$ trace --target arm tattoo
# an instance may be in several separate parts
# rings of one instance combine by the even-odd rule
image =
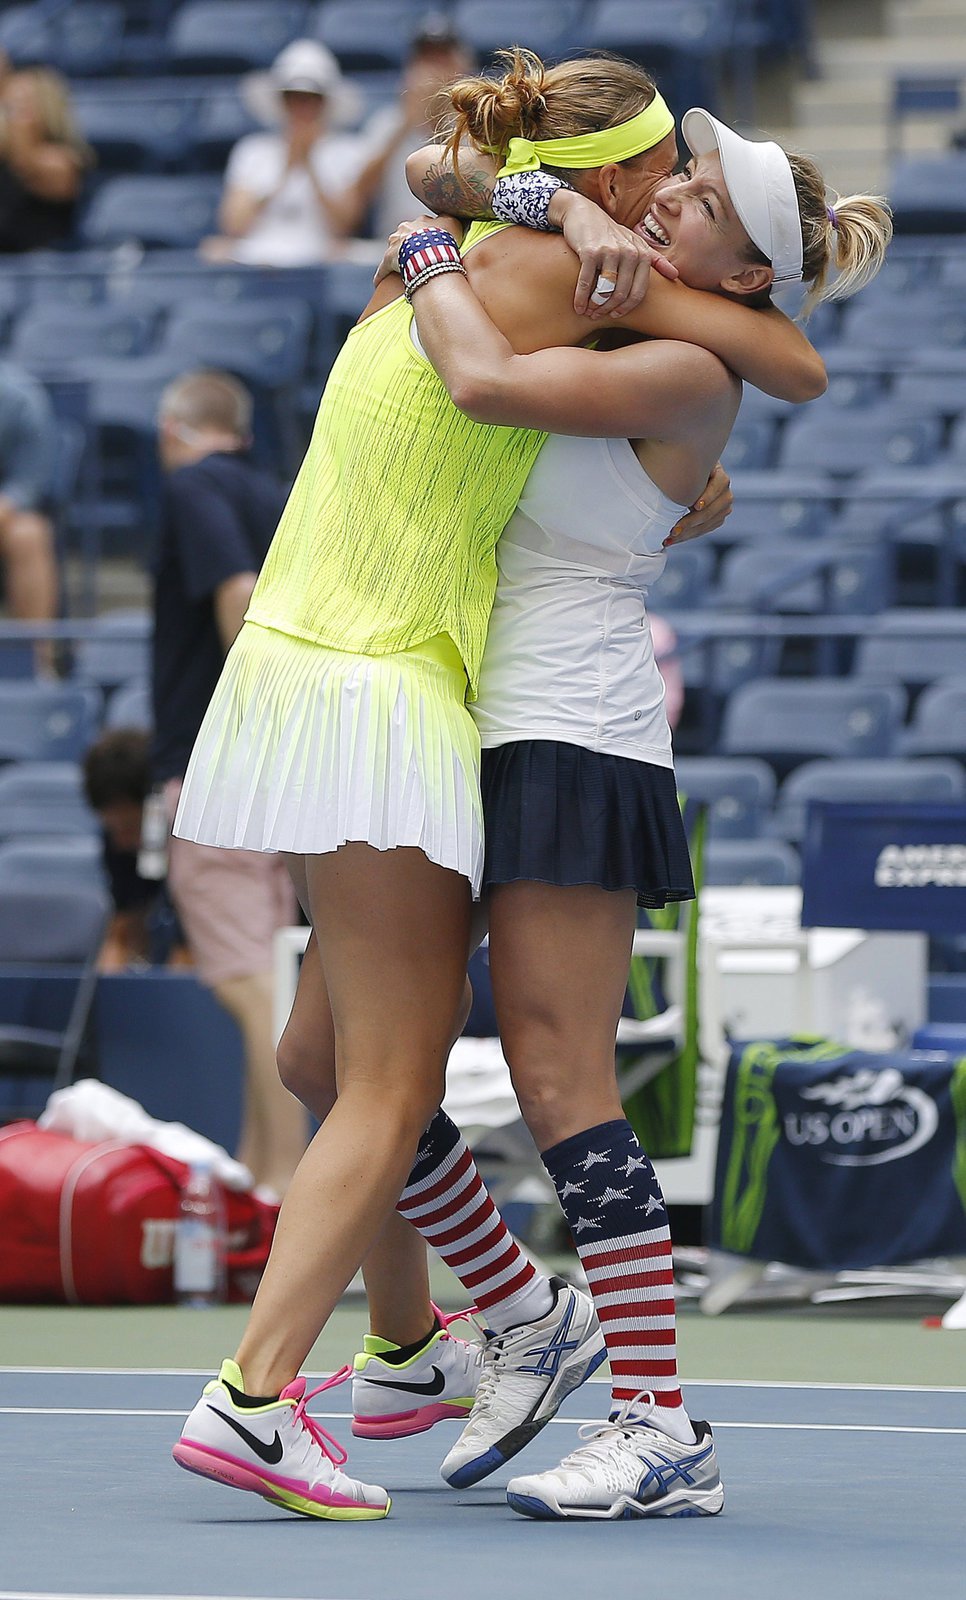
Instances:
[[[438,214],[471,219],[492,219],[493,179],[489,174],[462,163],[458,176],[449,162],[434,162],[428,169],[421,182],[422,194],[429,208]]]

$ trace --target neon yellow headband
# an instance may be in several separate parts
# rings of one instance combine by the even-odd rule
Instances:
[[[591,169],[623,161],[654,147],[674,129],[674,119],[661,95],[656,91],[652,102],[636,116],[617,126],[567,138],[534,141],[516,136],[509,141],[507,159],[498,176],[540,168],[543,164],[564,169]]]

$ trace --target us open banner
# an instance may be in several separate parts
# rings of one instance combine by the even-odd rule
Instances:
[[[959,935],[966,931],[966,805],[949,805],[813,802],[808,808],[802,867],[802,925],[921,931],[938,935]]]
[[[708,1243],[729,1252],[810,1269],[841,1270],[896,1265],[924,1258],[966,1253],[966,1061],[941,1052],[864,1053],[827,1040],[789,1038],[736,1047],[728,1068]]]

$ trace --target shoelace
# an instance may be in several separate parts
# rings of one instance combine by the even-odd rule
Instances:
[[[600,1424],[583,1424],[578,1429],[578,1437],[586,1442],[562,1461],[561,1466],[584,1473],[589,1479],[592,1475],[585,1465],[589,1461],[607,1463],[616,1440],[633,1436],[639,1426],[649,1418],[656,1404],[652,1391],[642,1390],[625,1402],[608,1422]]]
[[[478,1312],[475,1305],[463,1310],[448,1314],[431,1302],[432,1309],[440,1325],[441,1330],[449,1337],[448,1332],[449,1327],[453,1322],[470,1319]],[[305,1397],[306,1401],[323,1390],[343,1384],[355,1375],[354,1366],[349,1362],[336,1371],[321,1385]]]
[[[351,1368],[342,1369],[314,1389],[304,1392],[294,1409],[293,1420],[301,1423],[325,1455],[335,1467],[340,1468],[348,1461],[348,1454],[340,1444],[316,1421],[307,1412],[306,1408],[310,1400],[322,1392],[344,1381],[346,1372],[351,1372]]]

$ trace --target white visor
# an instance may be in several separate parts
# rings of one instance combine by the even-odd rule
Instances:
[[[775,284],[801,281],[803,268],[803,244],[799,206],[791,166],[785,151],[775,142],[747,140],[702,109],[690,109],[682,120],[682,134],[692,155],[699,156],[718,150],[724,179],[732,205],[747,234],[773,267]]]

